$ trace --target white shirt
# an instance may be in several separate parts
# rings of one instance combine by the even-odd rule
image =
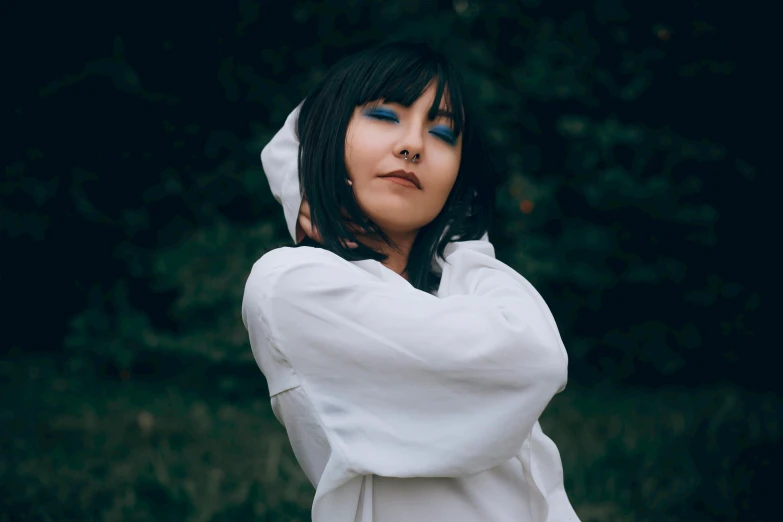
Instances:
[[[429,522],[433,520],[517,522],[578,521],[563,488],[562,464],[555,444],[541,432],[538,418],[555,393],[565,388],[568,359],[552,315],[540,295],[528,281],[494,257],[494,249],[487,239],[452,243],[446,247],[445,260],[432,261],[443,277],[435,296],[415,289],[403,278],[374,260],[349,262],[325,250],[305,247],[276,249],[257,261],[246,284],[242,313],[256,361],[266,377],[275,414],[285,426],[298,461],[316,489],[313,510],[313,522]],[[289,230],[293,237],[301,198],[297,170],[298,145],[294,131],[297,109],[261,155],[273,194],[283,205]]]

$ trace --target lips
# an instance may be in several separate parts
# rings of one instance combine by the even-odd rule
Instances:
[[[398,170],[381,176],[379,177],[386,178],[391,177],[403,179],[408,181],[412,183],[419,189],[421,189],[421,185],[419,179],[414,173],[407,171],[402,170]]]

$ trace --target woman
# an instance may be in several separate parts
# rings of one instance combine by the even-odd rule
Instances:
[[[275,415],[285,426],[298,461],[316,488],[313,510],[314,522],[545,521],[578,520],[563,489],[562,465],[555,444],[541,432],[537,419],[553,396],[565,386],[568,360],[553,318],[542,298],[525,279],[497,259],[487,237],[495,181],[459,76],[443,57],[423,46],[397,43],[369,49],[338,64],[289,118],[261,155],[273,194],[282,203],[290,233],[298,240],[308,236],[298,247],[274,249],[256,262],[246,285],[242,313],[256,360],[267,379]]]

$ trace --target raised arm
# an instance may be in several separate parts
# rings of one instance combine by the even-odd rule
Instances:
[[[489,242],[478,248],[456,244],[449,250],[443,276],[445,285],[459,285],[465,294],[439,298],[405,285],[392,285],[321,249],[279,249],[266,255],[256,264],[246,286],[243,315],[254,351],[269,350],[273,358],[289,363],[314,406],[332,446],[356,473],[398,477],[459,476],[485,470],[507,461],[517,453],[550,399],[565,384],[567,359],[549,311],[534,288],[506,265],[494,259]]]

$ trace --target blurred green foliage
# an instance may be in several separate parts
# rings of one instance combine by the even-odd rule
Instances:
[[[597,0],[588,8],[566,12],[556,2],[396,1],[296,2],[289,7],[242,0],[213,12],[190,13],[199,23],[182,24],[180,11],[131,14],[110,35],[108,53],[87,46],[70,67],[40,73],[34,97],[18,100],[14,116],[37,127],[8,165],[0,194],[18,198],[3,205],[2,235],[32,244],[60,238],[54,264],[37,264],[68,294],[77,288],[61,348],[24,345],[2,366],[2,378],[18,391],[2,396],[3,433],[0,484],[5,510],[0,520],[307,520],[313,492],[293,458],[284,431],[272,415],[263,378],[252,359],[239,311],[244,284],[252,263],[266,251],[289,242],[279,206],[269,192],[258,155],[286,117],[338,57],[387,37],[422,37],[454,57],[476,95],[503,179],[492,238],[500,257],[534,283],[553,309],[571,358],[571,385],[547,409],[541,421],[562,452],[568,494],[583,521],[754,520],[761,486],[755,476],[781,432],[779,397],[719,382],[725,370],[749,358],[761,292],[719,263],[718,218],[733,211],[716,193],[728,184],[738,191],[752,187],[756,169],[727,145],[682,132],[672,123],[678,113],[645,97],[674,67],[682,79],[731,74],[734,69],[711,56],[672,58],[674,40],[716,31],[706,20],[666,21],[612,0]],[[689,388],[657,385],[696,376],[713,384]],[[51,358],[30,351],[57,351]]]
[[[105,375],[103,366],[93,359],[75,358],[32,357],[0,364],[0,377],[18,391],[0,398],[0,411],[8,428],[3,435],[2,502],[5,508],[0,520],[201,521],[258,520],[281,521],[307,521],[314,491],[296,462],[285,433],[273,416],[263,381],[236,365],[217,366],[199,357],[180,359],[184,370],[151,380],[149,376]],[[755,478],[757,467],[773,450],[780,435],[783,407],[776,397],[728,386],[693,389],[669,387],[653,390],[571,385],[567,392],[556,397],[542,417],[542,427],[557,441],[564,465],[566,490],[583,522],[687,520],[747,520],[749,493],[771,494],[774,485]],[[746,447],[756,445],[762,453],[754,460],[748,457]]]
[[[611,380],[626,377],[645,362],[664,375],[680,370],[686,361],[679,353],[701,348],[708,323],[698,324],[660,304],[698,294],[716,277],[719,288],[733,283],[707,271],[687,269],[694,259],[705,258],[716,244],[717,210],[702,191],[715,172],[740,185],[744,180],[739,169],[726,165],[726,148],[702,139],[686,138],[667,127],[656,128],[623,119],[622,106],[638,100],[651,80],[650,64],[665,58],[658,38],[638,47],[626,45],[611,70],[598,61],[601,49],[582,10],[560,20],[533,15],[526,3],[455,3],[446,10],[431,3],[386,3],[383,7],[345,1],[327,5],[318,2],[297,4],[290,15],[305,35],[293,50],[285,39],[259,49],[249,29],[263,11],[238,24],[235,44],[218,63],[217,79],[228,104],[261,105],[269,117],[242,122],[246,130],[207,127],[195,122],[196,113],[163,119],[163,127],[171,147],[160,175],[151,177],[133,208],[104,209],[82,189],[86,183],[113,184],[101,174],[74,169],[72,188],[76,208],[87,220],[110,222],[123,228],[125,238],[115,248],[115,257],[127,265],[127,275],[93,290],[109,296],[106,309],[94,305],[74,320],[68,342],[73,348],[93,344],[116,346],[118,357],[131,358],[136,344],[160,343],[166,349],[196,351],[215,358],[248,359],[242,324],[236,321],[244,277],[261,252],[287,241],[281,214],[270,196],[257,155],[306,92],[337,57],[378,40],[386,27],[395,27],[389,37],[423,37],[455,57],[479,99],[503,178],[493,239],[501,258],[522,272],[551,300],[573,353],[578,359],[598,346],[618,348],[602,369]],[[127,303],[122,287],[135,280],[152,280],[151,290],[176,295],[170,314],[179,326],[175,334],[155,328]],[[138,89],[140,74],[126,61],[122,36],[116,36],[113,60],[88,63],[83,74],[109,74],[117,89],[159,102],[167,97]],[[630,287],[661,291],[653,304],[638,303],[636,316],[607,322],[607,302],[624,299]],[[753,289],[743,288],[728,314],[720,320],[731,321],[754,300]],[[150,215],[158,205],[182,208],[172,216]],[[752,329],[743,323],[730,341],[742,340]],[[156,241],[138,241],[145,231],[158,229]],[[596,9],[605,17],[614,10],[600,1]],[[201,148],[202,156],[196,160],[186,155]],[[60,89],[75,78],[54,82]],[[617,107],[618,112],[600,111],[601,106]],[[672,340],[660,328],[677,332]],[[237,47],[246,40],[252,52]],[[57,92],[50,84],[41,94]],[[114,320],[124,324],[104,328]]]

